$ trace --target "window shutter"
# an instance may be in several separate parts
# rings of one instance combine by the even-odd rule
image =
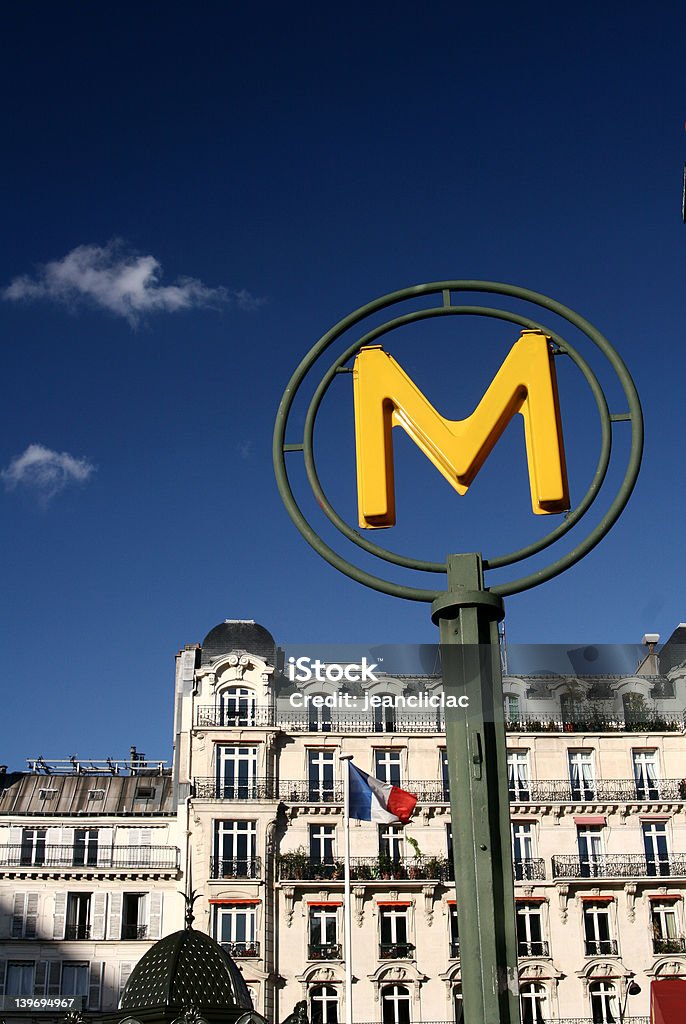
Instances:
[[[123,892],[114,892],[110,894],[107,938],[119,940],[121,937],[121,926],[123,903]]]
[[[120,1001],[133,968],[133,964],[130,962],[124,962],[120,964],[119,989],[119,999]]]
[[[37,926],[39,893],[28,893],[26,896],[26,902],[24,932],[24,938],[36,938],[37,934]]]
[[[91,912],[92,920],[92,925],[91,936],[93,940],[100,940],[105,938],[105,922],[107,895],[107,892],[97,892],[93,895]]]
[[[47,965],[46,961],[40,961],[36,963],[34,983],[34,996],[43,996],[45,992]]]
[[[11,938],[22,938],[24,933],[25,893],[15,893],[13,911],[11,930]]]
[[[22,828],[18,826],[10,826],[10,848],[8,861],[9,865],[18,865],[20,862],[20,856],[22,837]]]
[[[66,907],[67,893],[55,893],[54,923],[53,928],[53,938],[58,939],[63,939],[65,932]]]
[[[149,895],[148,908],[149,906],[148,938],[153,939],[157,939],[161,937],[162,918],[162,908],[163,896],[162,892],[151,892]]]
[[[98,853],[97,857],[98,865],[106,867],[112,866],[112,854],[113,832],[113,828],[100,828],[98,831]]]
[[[98,1010],[100,1007],[101,992],[104,963],[100,962],[91,962],[90,967],[89,981],[88,1008],[92,1010]]]
[[[46,994],[48,996],[53,996],[60,995],[61,981],[61,975],[62,965],[60,961],[52,961],[48,963]]]
[[[6,961],[4,960],[0,960],[0,996],[4,995],[5,989]]]

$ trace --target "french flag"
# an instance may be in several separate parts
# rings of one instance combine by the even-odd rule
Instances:
[[[394,785],[380,781],[357,768],[352,762],[348,760],[349,770],[349,817],[354,819],[386,823],[400,822],[404,824],[408,822],[418,801],[416,796]]]

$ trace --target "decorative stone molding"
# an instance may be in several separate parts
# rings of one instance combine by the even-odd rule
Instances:
[[[352,888],[353,906],[353,917],[358,927],[362,926],[364,919],[364,900],[365,890],[363,886],[356,886]]]
[[[635,922],[635,903],[637,887],[635,882],[625,883],[624,890],[626,895],[627,909],[627,917],[630,922]]]
[[[425,918],[429,927],[432,925],[434,913],[434,900],[435,886],[432,884],[422,886],[422,894],[424,898],[424,908]]]
[[[295,888],[292,886],[282,886],[282,892],[284,899],[287,927],[291,927],[293,918],[295,899]]]
[[[569,886],[563,884],[558,887],[558,895],[560,918],[562,923],[566,923],[568,919],[568,910]]]

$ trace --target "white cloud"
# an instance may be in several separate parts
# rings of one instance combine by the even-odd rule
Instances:
[[[85,457],[76,457],[66,452],[59,453],[40,444],[30,444],[22,454],[13,458],[7,467],[0,472],[1,477],[7,490],[13,490],[19,486],[27,487],[38,493],[44,500],[48,500],[61,491],[70,483],[84,483],[95,471],[95,466]]]
[[[232,304],[243,310],[253,310],[263,303],[245,290],[232,291],[224,287],[210,287],[195,278],[183,277],[173,284],[165,285],[160,284],[161,264],[151,255],[139,255],[125,251],[121,242],[114,240],[103,246],[91,245],[78,246],[62,258],[39,266],[35,276],[23,275],[14,279],[2,292],[4,299],[11,301],[49,300],[72,307],[83,304],[99,307],[124,318],[135,325],[143,315],[156,312],[173,312],[201,307],[217,308]]]

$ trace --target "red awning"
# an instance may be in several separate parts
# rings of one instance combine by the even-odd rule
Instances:
[[[576,825],[595,825],[606,826],[606,817],[602,815],[586,815],[584,816],[575,816],[573,820]]]
[[[648,900],[657,901],[665,901],[682,900],[684,895],[676,893],[670,894],[650,894],[647,896]]]
[[[408,907],[412,905],[411,901],[403,901],[393,900],[391,901],[377,900],[377,905],[380,906]]]
[[[674,978],[673,979],[655,980],[651,981],[651,1024],[682,1024],[686,1016],[686,980]]]
[[[342,906],[342,901],[312,901],[308,900],[307,903],[308,906],[335,907]]]
[[[247,904],[252,905],[257,905],[261,903],[260,899],[223,898],[222,898],[212,898],[207,901],[211,904],[226,905],[243,905]]]
[[[614,896],[606,895],[584,895],[579,895],[579,899],[583,902],[595,902],[606,903],[613,902],[615,898]]]

